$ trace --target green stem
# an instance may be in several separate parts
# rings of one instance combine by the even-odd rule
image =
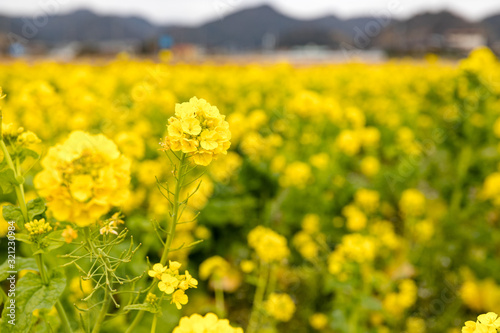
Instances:
[[[352,312],[349,318],[349,332],[352,333],[357,333],[358,331],[358,314],[357,310],[356,310]]]
[[[105,293],[104,298],[105,300],[100,312],[95,323],[94,330],[93,328],[92,333],[96,333],[100,332],[101,327],[103,322],[104,322],[106,316],[111,302],[111,297],[108,286],[105,289]]]
[[[126,333],[132,333],[136,326],[139,324],[143,317],[145,313],[144,311],[139,311],[139,312],[136,316],[131,324],[125,332]]]
[[[35,259],[39,270],[41,279],[43,284],[46,285],[48,285],[50,281],[44,265],[44,260],[41,253],[35,255]]]
[[[23,218],[24,222],[21,228],[24,224],[29,222],[29,218],[27,208],[24,192],[23,184],[17,184],[15,187],[15,192],[16,196]],[[2,137],[0,140],[0,148],[8,165],[12,170],[16,179],[21,175],[19,159],[16,158],[16,164],[15,166],[5,144]],[[42,282],[45,285],[49,285],[50,279],[45,267],[44,261],[43,254],[36,254],[35,258]],[[72,333],[72,331],[70,323],[64,308],[59,299],[56,303],[56,308],[62,320],[62,323],[65,329],[68,333]]]
[[[157,320],[158,318],[156,314],[155,314],[153,318],[152,326],[151,329],[151,333],[155,333],[156,332]]]
[[[3,153],[4,153],[4,157],[8,165],[14,172],[16,171],[11,157],[8,151],[4,141],[3,138],[0,141],[0,147]]]
[[[28,213],[26,204],[24,198],[24,192],[23,185],[17,185],[15,188],[15,192],[17,197],[22,199],[18,201],[23,217],[24,221],[26,221],[20,227],[24,226],[24,224],[30,222],[28,218]]]
[[[256,332],[258,327],[259,321],[259,311],[261,311],[261,307],[265,292],[267,284],[268,273],[267,264],[261,262],[260,269],[259,278],[256,293],[255,293],[253,305],[246,333],[252,333]]]
[[[19,227],[23,227],[24,223],[29,223],[28,217],[28,213],[26,204],[24,196],[24,189],[22,184],[17,184],[14,186],[16,195],[23,217],[23,224]],[[20,174],[19,161],[16,159],[17,169],[9,153],[4,141],[3,142],[3,138],[0,142],[0,148],[2,151],[7,164],[14,174],[14,177],[17,179]]]
[[[186,156],[183,152],[181,154],[178,171],[177,181],[174,194],[172,217],[169,225],[169,229],[166,234],[166,240],[162,255],[160,262],[163,265],[165,265],[168,259],[168,255],[170,251],[171,244],[173,240],[175,233],[176,226],[179,221],[179,215],[178,217],[179,209],[179,199],[180,193],[184,179],[185,174],[184,176],[183,172],[186,164]]]
[[[55,305],[57,310],[59,314],[63,325],[67,333],[72,333],[71,325],[70,324],[69,319],[62,304],[60,300],[57,300],[56,304]]]
[[[187,161],[187,157],[185,153],[181,153],[179,161],[179,165],[177,171],[178,172],[173,201],[172,213],[172,217],[170,221],[166,235],[166,239],[165,244],[160,261],[160,264],[165,265],[167,262],[170,249],[175,233],[176,226],[179,221],[180,216],[178,216],[179,212],[179,200],[180,194],[184,180],[185,175],[184,172],[185,167],[188,165]],[[135,327],[139,324],[142,319],[144,315],[144,311],[142,310],[138,312],[138,313],[125,333],[130,333],[134,331]],[[149,290],[152,288],[158,283],[158,279],[153,279],[150,286],[146,289]],[[155,321],[153,321],[153,325],[156,325]]]
[[[222,285],[221,281],[220,281],[216,283],[215,292],[215,302],[217,313],[219,317],[224,318],[225,316],[225,309],[224,292],[221,285]]]
[[[104,302],[99,313],[97,318],[94,324],[94,329],[93,327],[92,333],[97,333],[99,332],[104,321],[106,317],[111,301],[111,297],[110,290],[111,286],[107,285],[105,287]],[[91,241],[91,237],[89,227],[83,229],[85,238],[92,258],[92,253],[94,253],[97,259],[98,256],[97,251]],[[105,268],[105,274],[108,275],[107,269]],[[111,281],[110,277],[108,276],[106,280]]]
[[[461,151],[457,160],[457,170],[454,182],[455,184],[451,197],[450,208],[449,210],[453,218],[456,218],[459,211],[465,190],[463,189],[464,185],[464,180],[466,176],[471,163],[472,158],[471,156],[473,152],[472,147],[467,145],[463,147]]]
[[[276,269],[275,265],[271,264],[270,263],[269,272],[269,282],[268,287],[266,291],[266,297],[268,297],[271,293],[275,291],[277,282],[277,278]]]

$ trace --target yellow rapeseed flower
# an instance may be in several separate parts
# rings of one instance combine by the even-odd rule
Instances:
[[[204,316],[198,314],[194,314],[189,317],[182,317],[180,321],[178,326],[174,328],[173,333],[243,333],[243,330],[240,328],[233,328],[227,319],[219,319],[214,313],[209,313]]]
[[[81,227],[87,226],[96,223],[100,217],[109,211],[111,207],[120,205],[126,201],[129,193],[128,187],[130,180],[130,161],[119,152],[115,144],[103,135],[92,135],[79,131],[74,131],[65,142],[49,149],[47,156],[42,160],[43,171],[37,174],[34,180],[35,186],[41,195],[47,199],[49,209],[57,220],[72,222]]]
[[[467,321],[462,329],[462,333],[497,333],[497,329],[500,329],[500,319],[496,313],[492,312],[487,312],[489,313],[479,315],[476,322],[472,321]]]
[[[254,248],[258,256],[265,262],[269,263],[274,261],[278,262],[288,257],[290,253],[289,249],[287,245],[287,239],[283,236],[278,234],[272,230],[268,228],[262,226],[258,226],[251,231],[248,236],[248,243],[250,247]]]
[[[188,303],[188,297],[182,289],[179,289],[175,291],[172,296],[171,304],[174,303],[179,311],[182,307],[182,305],[184,305]]]
[[[175,115],[168,119],[168,134],[160,144],[163,150],[181,151],[189,155],[196,164],[205,166],[209,164],[221,154],[226,154],[230,145],[231,133],[229,129],[229,124],[225,120],[225,116],[221,115],[217,107],[209,104],[206,100],[194,97],[188,102],[176,104],[175,111]]]
[[[280,321],[285,322],[289,321],[292,317],[295,312],[296,308],[295,304],[288,294],[270,293],[268,300],[264,302],[264,307],[269,314],[274,318]]]
[[[309,322],[312,328],[316,329],[317,330],[321,330],[325,328],[328,324],[328,316],[322,313],[315,313],[309,317]]]
[[[230,269],[230,264],[223,258],[219,256],[212,256],[202,262],[199,268],[199,277],[203,280],[213,277],[219,279],[223,277],[227,274]]]
[[[52,229],[52,228],[49,223],[44,220],[43,218],[39,220],[36,219],[31,222],[25,224],[25,227],[29,234],[31,240],[35,240],[38,236],[49,233]]]
[[[424,195],[417,189],[406,189],[402,194],[399,203],[400,208],[403,214],[408,217],[417,217],[422,215],[425,213],[425,209],[426,199]]]

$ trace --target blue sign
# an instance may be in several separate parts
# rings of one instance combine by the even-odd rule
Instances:
[[[173,38],[169,35],[161,35],[158,40],[158,44],[160,49],[171,49],[174,43]]]

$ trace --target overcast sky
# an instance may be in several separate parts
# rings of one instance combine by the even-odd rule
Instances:
[[[496,13],[500,13],[500,0],[354,0],[348,1],[340,0],[201,0],[61,0],[0,0],[0,14],[31,15],[40,12],[44,9],[52,14],[64,13],[79,8],[88,8],[100,13],[111,14],[139,15],[158,23],[166,24],[173,23],[197,24],[221,17],[239,9],[265,3],[271,4],[284,13],[300,18],[310,18],[328,14],[333,14],[343,17],[351,17],[359,15],[375,15],[381,12],[389,12],[398,17],[405,17],[426,10],[435,11],[445,9],[449,9],[470,19],[475,20]]]

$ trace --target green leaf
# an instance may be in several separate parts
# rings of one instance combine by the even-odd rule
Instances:
[[[15,325],[12,325],[7,322],[10,318],[6,316],[8,312],[7,307],[5,307],[2,316],[2,322],[0,328],[1,332],[6,332],[21,333],[32,332],[31,328],[37,320],[31,313],[37,309],[51,309],[64,291],[66,284],[66,280],[63,274],[59,271],[55,271],[48,286],[44,286],[39,275],[31,273],[27,274],[17,281],[16,288],[16,294],[15,298],[16,302],[16,318]]]
[[[382,306],[381,302],[377,298],[370,296],[365,296],[361,298],[361,307],[364,309],[374,311],[378,311],[382,310]]]
[[[124,310],[128,311],[133,310],[142,311],[146,311],[152,313],[158,313],[159,311],[158,307],[152,304],[148,303],[144,303],[142,304],[136,304],[128,305],[124,307]]]
[[[2,313],[2,321],[0,325],[0,332],[19,333],[25,333],[32,332],[31,329],[38,319],[31,313],[17,313],[16,309],[15,324],[16,325],[12,325],[7,322],[11,319],[7,315],[8,311],[6,307],[5,307]]]
[[[28,157],[31,157],[36,160],[37,159],[39,158],[39,154],[36,152],[32,150],[25,148],[18,154],[19,159],[21,163]]]
[[[7,316],[9,310],[5,306],[2,315],[2,320],[0,324],[0,332],[24,333],[33,331],[31,329],[38,319],[32,315],[33,310],[42,308],[51,309],[55,302],[60,296],[66,284],[65,279],[57,272],[49,286],[43,286],[39,276],[33,273],[29,273],[17,281],[16,288],[15,302],[16,307],[15,326],[7,322],[12,319]],[[15,271],[28,270],[38,270],[35,259],[31,258],[16,257]],[[4,280],[10,275],[6,272],[11,269],[7,260],[0,267],[0,281]],[[49,306],[52,301],[53,303]]]
[[[32,244],[34,243],[30,240],[30,236],[28,234],[22,233],[17,233],[15,237],[16,237],[16,241],[24,242],[24,243],[28,244]]]
[[[15,271],[19,272],[23,270],[33,270],[38,271],[38,268],[36,262],[34,258],[30,258],[16,257],[15,262],[15,266],[13,270],[10,266],[10,264],[8,260],[7,260],[1,265],[0,266],[0,282],[5,280],[10,274],[6,272],[9,271]]]
[[[2,212],[3,216],[6,221],[15,221],[16,223],[17,224],[22,226],[24,223],[24,219],[21,211],[18,207],[11,205],[4,205],[2,208]]]
[[[40,246],[39,250],[38,250],[32,254],[34,254],[47,253],[64,245],[65,243],[65,238],[61,234],[65,231],[63,230],[56,230],[47,235],[41,242],[39,246]]]
[[[18,184],[16,180],[14,172],[12,169],[9,168],[4,170],[0,171],[0,189],[1,187],[3,193],[6,194],[11,192],[14,190],[14,186]]]
[[[27,204],[28,216],[31,222],[36,216],[41,215],[45,212],[46,208],[45,201],[41,198],[35,198],[37,199],[30,200]]]
[[[21,312],[32,312],[37,309],[51,309],[55,304],[62,294],[66,286],[66,277],[59,271],[55,271],[51,278],[49,285],[43,285],[42,281],[39,275],[31,273],[28,273],[18,280],[17,285],[16,305]]]

